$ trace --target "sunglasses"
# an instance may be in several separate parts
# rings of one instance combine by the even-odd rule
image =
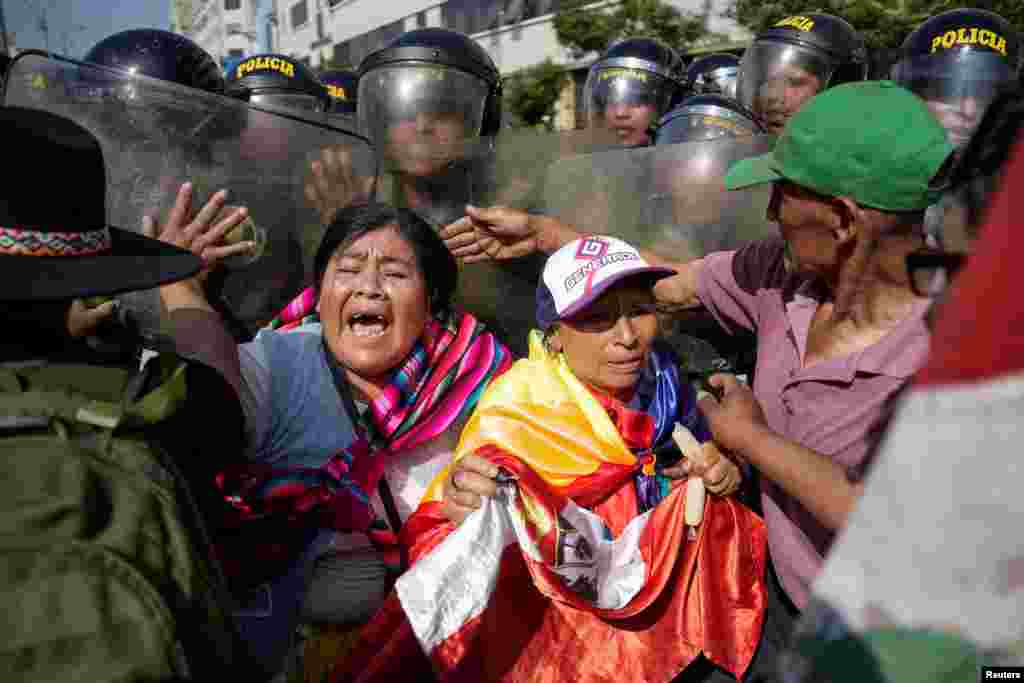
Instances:
[[[905,257],[907,270],[910,278],[912,289],[916,295],[924,297],[934,297],[942,293],[965,263],[968,255],[961,253],[940,251],[936,250],[921,250],[909,254]]]

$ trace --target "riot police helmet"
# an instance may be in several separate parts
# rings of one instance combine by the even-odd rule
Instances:
[[[301,62],[281,54],[260,54],[249,57],[235,65],[228,75],[226,94],[231,97],[245,101],[256,107],[291,113],[322,113],[327,111],[330,103],[327,90],[312,70]]]
[[[323,71],[320,75],[320,80],[326,88],[330,100],[329,113],[355,117],[358,82],[358,75],[354,70],[340,69]]]
[[[100,41],[86,53],[74,79],[68,84],[73,98],[83,106],[100,106],[110,112],[112,125],[130,124],[131,129],[122,129],[122,135],[129,132],[146,137],[176,128],[177,113],[184,112],[186,117],[194,110],[194,99],[186,95],[184,88],[202,91],[215,95],[222,95],[226,86],[223,74],[212,56],[191,40],[181,35],[157,29],[131,29],[116,33]],[[206,121],[206,136],[216,134]]]
[[[892,71],[892,79],[919,95],[946,129],[951,144],[960,148],[967,143],[998,90],[1015,82],[1019,75],[1022,53],[1020,36],[1006,20],[994,13],[978,9],[958,9],[941,13],[924,22],[908,35],[900,50],[900,56]]]
[[[693,94],[720,94],[732,98],[736,97],[736,85],[738,77],[740,60],[737,56],[729,53],[714,53],[700,57],[693,61],[687,69],[686,76],[687,90]]]
[[[737,98],[743,106],[755,113],[771,134],[779,134],[787,121],[813,96],[827,88],[847,82],[865,80],[868,73],[867,49],[863,37],[844,19],[829,14],[810,13],[803,15],[786,17],[758,34],[741,59],[737,90]]]
[[[660,145],[704,141],[726,138],[748,137],[766,132],[754,115],[733,99],[720,94],[703,94],[689,97],[660,119],[655,136],[655,144]]]
[[[225,81],[220,69],[212,56],[191,40],[181,35],[157,29],[131,29],[114,34],[102,40],[85,54],[84,62],[137,75],[141,75],[213,93],[224,93]]]
[[[481,138],[492,140],[500,128],[502,79],[490,55],[473,40],[460,32],[438,28],[422,28],[405,33],[381,49],[370,54],[360,63],[356,108],[359,129],[400,172],[421,177],[434,175],[464,154],[466,142]]]
[[[685,93],[683,60],[675,50],[658,40],[646,37],[622,39],[614,44],[590,67],[583,95],[585,108],[589,126],[612,130],[622,144],[629,146],[648,144],[651,138],[651,130],[659,118],[680,100]]]

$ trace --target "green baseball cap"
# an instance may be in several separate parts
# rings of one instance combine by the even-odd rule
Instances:
[[[828,196],[848,196],[865,206],[888,211],[923,210],[938,200],[941,191],[928,185],[954,149],[947,141],[945,130],[916,95],[890,81],[863,81],[833,87],[814,97],[790,119],[771,153],[737,162],[725,177],[725,188],[732,190],[784,179]]]

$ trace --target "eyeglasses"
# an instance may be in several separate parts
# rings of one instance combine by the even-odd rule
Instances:
[[[966,254],[954,252],[948,252],[936,250],[921,250],[905,255],[906,265],[914,293],[919,296],[934,297],[942,293],[966,261]]]

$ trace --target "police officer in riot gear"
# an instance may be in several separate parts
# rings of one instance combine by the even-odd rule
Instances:
[[[686,70],[686,82],[687,90],[693,94],[720,94],[730,98],[736,98],[736,85],[738,77],[740,59],[731,53],[713,53],[694,60]]]
[[[74,102],[81,106],[97,108],[97,120],[105,122],[114,138],[139,137],[139,143],[131,147],[137,162],[108,167],[112,215],[121,217],[157,209],[176,189],[141,178],[138,169],[150,166],[153,148],[165,153],[168,148],[179,150],[178,158],[163,158],[168,178],[178,175],[169,169],[189,169],[195,160],[209,160],[209,140],[219,134],[233,134],[210,121],[191,131],[189,138],[170,143],[155,138],[177,128],[171,121],[178,107],[187,109],[190,105],[182,100],[177,85],[220,96],[225,91],[225,79],[214,58],[195,43],[182,35],[156,29],[129,29],[106,37],[88,50],[73,82],[68,84]],[[129,361],[139,356],[139,341],[148,348],[160,348],[162,344],[153,292],[131,292],[96,307],[110,307],[116,311],[116,319],[102,323],[87,340],[94,351],[112,358],[123,356]],[[167,88],[140,86],[139,76],[175,84]],[[75,303],[68,316],[86,316],[90,312]]]
[[[79,81],[73,87],[75,98],[85,104],[98,104],[108,108],[117,107],[117,114],[112,118],[122,127],[126,119],[145,138],[174,127],[164,125],[164,119],[178,107],[187,109],[190,105],[172,88],[160,93],[151,88],[141,88],[135,78],[142,76],[218,95],[225,92],[225,79],[214,58],[194,42],[183,36],[158,29],[131,29],[108,36],[92,47],[83,58],[84,63],[110,69],[110,73],[89,69],[81,69]],[[205,140],[211,132],[195,130],[191,149],[202,154]],[[146,96],[140,95],[140,89],[146,89]],[[158,95],[162,97],[159,102],[153,100]]]
[[[1017,79],[1020,69],[1022,52],[1020,36],[1006,20],[994,13],[978,9],[958,9],[942,13],[927,20],[910,33],[902,45],[899,58],[892,71],[893,80],[919,95],[947,131],[951,144],[959,148],[967,143],[1000,87],[1010,84]]]
[[[245,59],[234,67],[228,76],[226,94],[231,97],[245,101],[254,107],[291,113],[323,114],[332,106],[327,89],[310,69],[300,62],[284,55],[272,54],[261,54]]]
[[[393,186],[385,189],[385,198],[396,205],[410,208],[439,228],[461,217],[466,203],[480,200],[476,194],[485,183],[481,178],[489,172],[491,144],[500,127],[502,81],[491,57],[473,40],[459,32],[437,28],[423,28],[406,33],[364,59],[359,68],[357,115],[359,130],[371,140],[382,159],[381,168]]]
[[[862,36],[846,21],[834,15],[812,13],[784,18],[758,35],[742,57],[737,85],[737,98],[742,105],[755,113],[771,134],[780,134],[787,120],[818,92],[841,83],[866,79],[868,71],[867,50]]]
[[[654,38],[639,37],[620,40],[615,43],[591,66],[584,89],[584,104],[589,126],[607,129],[614,132],[619,142],[626,147],[650,144],[652,129],[660,117],[675,105],[685,93],[683,61],[676,51]]]

